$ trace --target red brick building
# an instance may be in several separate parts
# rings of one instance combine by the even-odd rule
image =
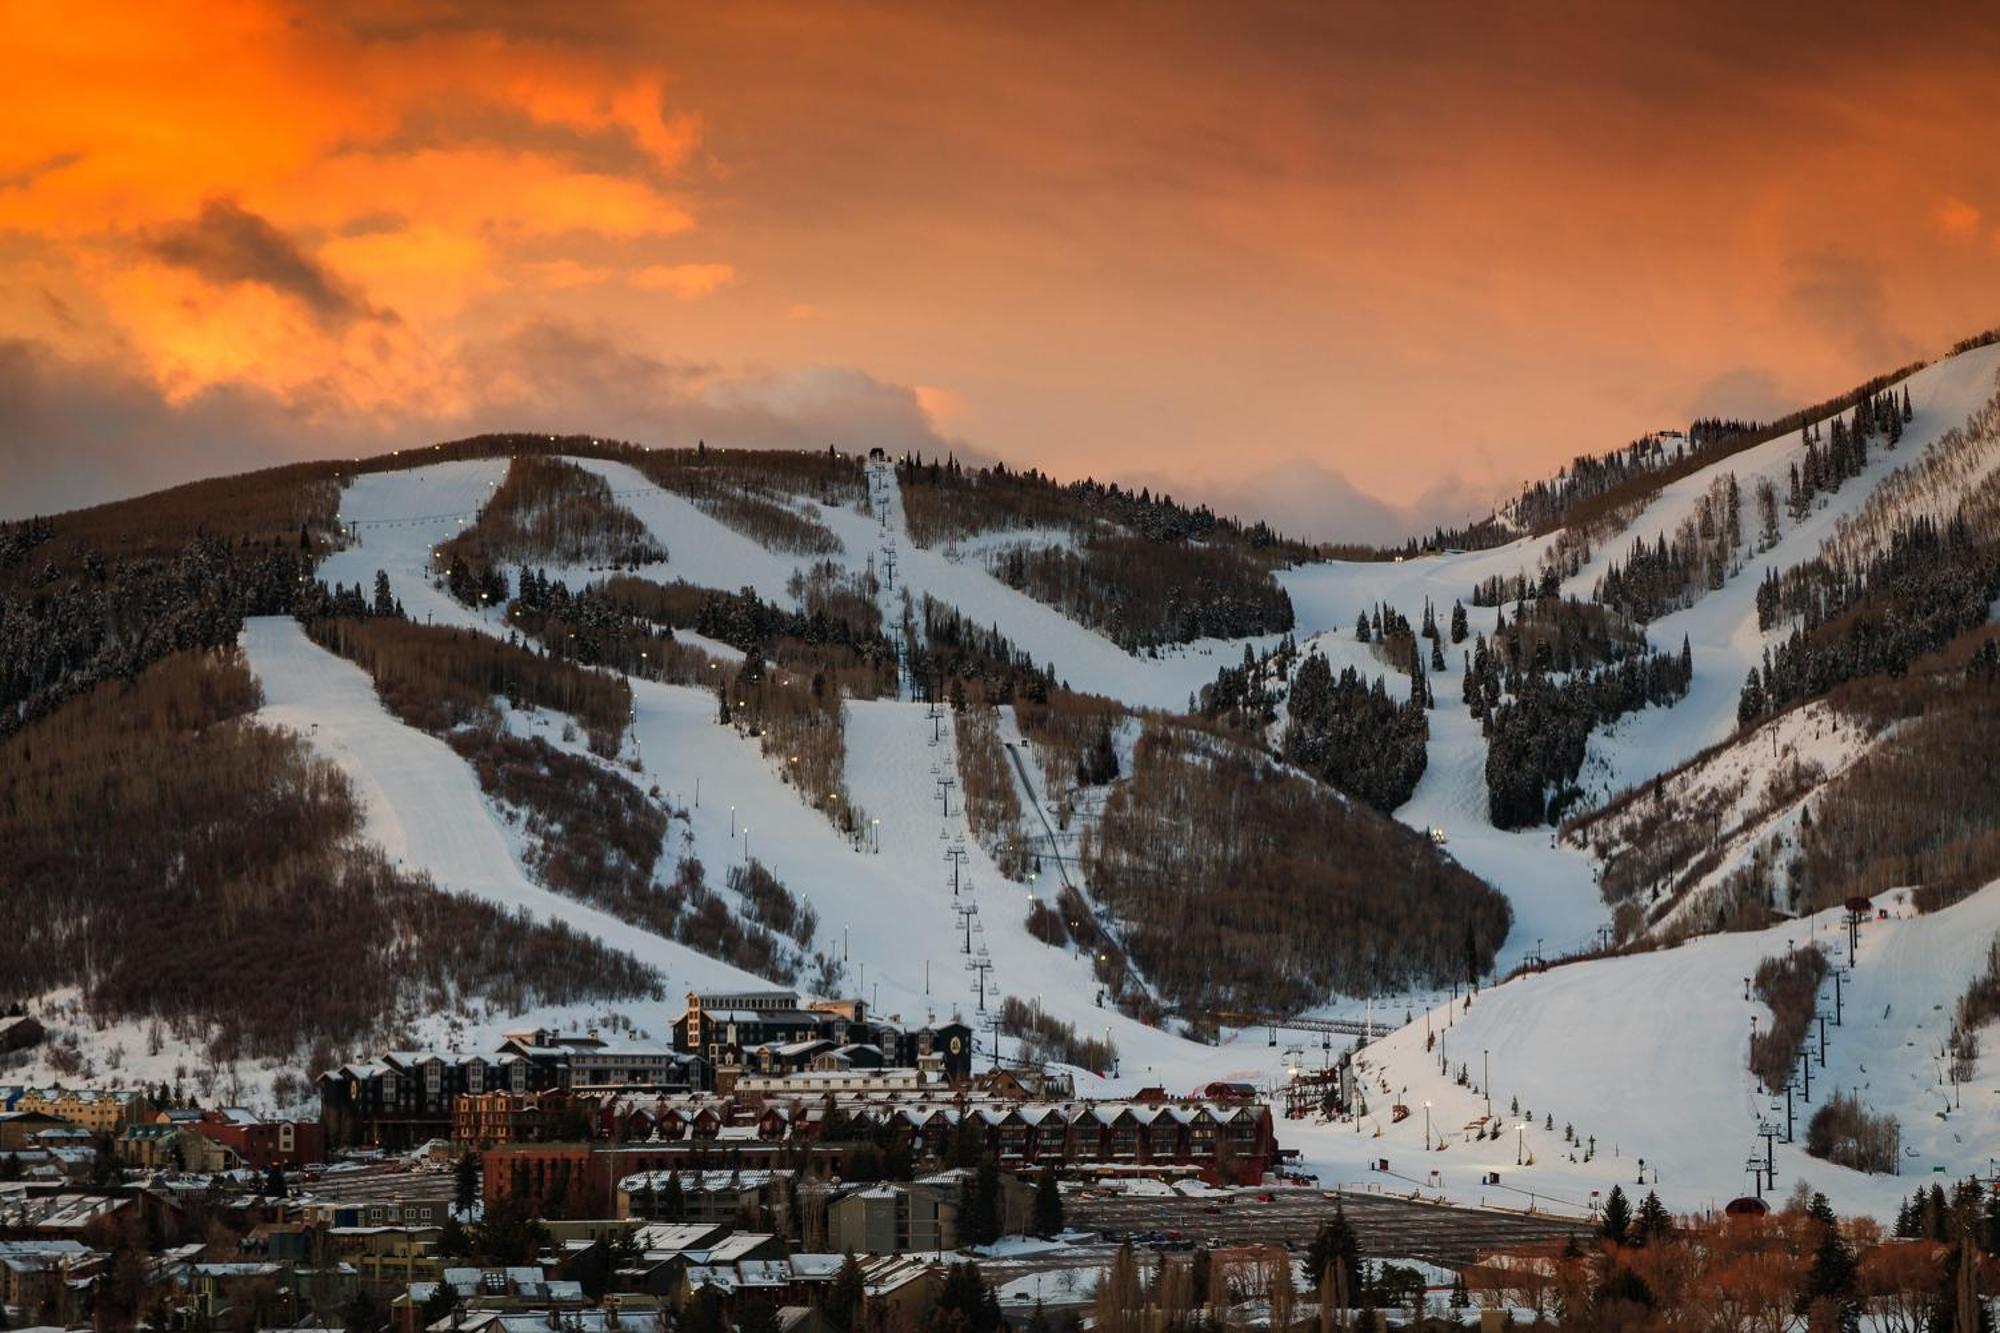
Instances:
[[[288,1171],[325,1159],[326,1139],[323,1127],[315,1121],[263,1120],[241,1109],[205,1110],[199,1119],[184,1123],[182,1127],[234,1150],[245,1166],[262,1171],[276,1165]]]

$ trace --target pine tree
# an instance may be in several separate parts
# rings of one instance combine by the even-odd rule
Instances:
[[[1638,1209],[1632,1229],[1632,1240],[1635,1245],[1643,1245],[1656,1241],[1668,1239],[1672,1232],[1672,1220],[1656,1192],[1649,1190]]]
[[[997,1170],[989,1159],[977,1165],[973,1178],[967,1185],[966,1211],[967,1215],[966,1230],[971,1243],[976,1246],[991,1246],[1002,1236],[1001,1191]]]
[[[1753,667],[1749,672],[1739,697],[1738,720],[1739,727],[1751,726],[1762,717],[1766,709],[1765,696],[1758,669]]]
[[[1457,644],[1463,642],[1468,636],[1469,631],[1467,615],[1463,604],[1455,599],[1450,621],[1450,635],[1452,643]]]
[[[1333,1216],[1322,1223],[1307,1251],[1305,1261],[1306,1271],[1316,1287],[1325,1282],[1330,1273],[1345,1282],[1345,1291],[1351,1295],[1360,1289],[1361,1275],[1361,1260],[1357,1236],[1344,1214],[1344,1209],[1337,1208]]]
[[[468,1258],[471,1251],[470,1241],[463,1225],[457,1216],[448,1214],[442,1225],[436,1245],[437,1254],[443,1258]]]
[[[1054,1168],[1044,1168],[1038,1183],[1034,1206],[1034,1231],[1036,1235],[1045,1238],[1053,1237],[1063,1231],[1065,1226],[1063,1202]]]
[[[339,1315],[344,1333],[377,1333],[385,1324],[380,1307],[365,1288],[357,1288],[340,1309]]]
[[[843,1262],[827,1292],[822,1311],[833,1328],[844,1332],[855,1327],[860,1313],[864,1290],[863,1274],[855,1255],[850,1251],[845,1256]]]
[[[1620,1185],[1614,1185],[1606,1201],[1599,1227],[1599,1234],[1615,1244],[1622,1244],[1626,1242],[1631,1220],[1629,1203]]]
[[[474,1153],[467,1151],[459,1157],[454,1168],[455,1177],[453,1203],[455,1210],[462,1216],[469,1216],[473,1206],[478,1201],[480,1178],[480,1160]]]

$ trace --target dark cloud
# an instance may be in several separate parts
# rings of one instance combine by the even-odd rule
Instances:
[[[45,175],[81,161],[84,156],[76,151],[56,154],[12,172],[0,174],[0,191],[26,188]]]
[[[195,218],[150,229],[142,238],[142,249],[153,258],[191,271],[217,285],[257,283],[301,302],[327,327],[339,327],[375,313],[360,295],[305,252],[295,241],[262,217],[226,198],[209,199]]]
[[[693,443],[756,448],[881,447],[939,452],[953,446],[931,428],[912,391],[845,368],[823,367],[790,374],[729,373],[706,363],[658,358],[626,350],[607,335],[552,322],[537,322],[467,351],[464,368],[469,381],[510,387],[465,411],[384,422],[330,396],[279,397],[250,387],[211,388],[183,402],[168,402],[151,382],[118,366],[67,361],[36,341],[0,341],[0,520],[59,511],[146,492],[193,479],[314,457],[353,456],[486,431],[584,432],[657,445]]]
[[[469,348],[464,360],[473,381],[525,386],[513,399],[481,405],[470,422],[480,429],[581,430],[654,444],[686,445],[699,438],[716,445],[758,448],[880,447],[933,452],[951,445],[934,430],[911,388],[882,382],[855,369],[823,366],[785,372],[727,371],[711,363],[660,357],[626,348],[613,334],[551,319],[530,321],[498,340]]]
[[[351,218],[337,228],[337,234],[343,237],[352,237],[398,233],[407,229],[410,224],[409,217],[392,211],[373,211]]]
[[[1715,417],[1748,420],[1768,420],[1792,410],[1798,404],[1789,397],[1772,371],[1763,367],[1745,366],[1717,375],[1699,387],[1690,398],[1686,410],[1688,418]]]
[[[1876,264],[1853,254],[1826,251],[1793,256],[1788,268],[1786,301],[1794,314],[1814,327],[1834,346],[1860,363],[1884,371],[1919,354],[1918,344],[1901,329],[1894,315],[1882,275]]]
[[[68,362],[37,342],[0,338],[0,478],[0,520],[54,512],[143,493],[193,479],[274,464],[313,454],[353,454],[362,437],[315,424],[313,412],[250,388],[209,389],[182,403],[169,404],[150,381],[109,365]]]
[[[1477,494],[1454,477],[1442,480],[1408,504],[1394,504],[1362,491],[1337,470],[1307,458],[1296,458],[1235,478],[1188,481],[1157,474],[1131,480],[1171,494],[1184,503],[1205,503],[1218,512],[1247,520],[1263,519],[1285,535],[1313,541],[1364,544],[1392,544],[1441,526],[1455,526],[1491,512],[1492,497]]]
[[[408,111],[393,134],[368,138],[365,147],[369,153],[415,152],[483,145],[499,146],[510,152],[539,153],[578,170],[614,177],[648,180],[659,185],[670,178],[626,125],[589,129],[536,119],[524,109],[467,100],[443,106],[416,107]]]

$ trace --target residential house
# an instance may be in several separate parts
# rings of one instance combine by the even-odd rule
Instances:
[[[213,1174],[241,1167],[242,1161],[233,1149],[180,1124],[142,1123],[128,1126],[114,1142],[114,1151],[125,1165],[145,1170],[189,1172],[199,1174]]]
[[[241,1165],[261,1172],[275,1166],[291,1172],[326,1157],[325,1129],[316,1121],[266,1120],[239,1107],[205,1111],[187,1126],[194,1133],[230,1150]]]

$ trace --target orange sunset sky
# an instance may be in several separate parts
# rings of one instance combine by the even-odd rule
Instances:
[[[61,508],[287,458],[378,450],[491,428],[584,430],[656,443],[923,448],[1150,483],[1323,537],[1381,538],[1470,514],[1566,459],[1702,413],[1771,415],[2000,322],[2000,18],[1975,6],[1498,4],[296,5],[256,3],[0,6],[0,518]]]

